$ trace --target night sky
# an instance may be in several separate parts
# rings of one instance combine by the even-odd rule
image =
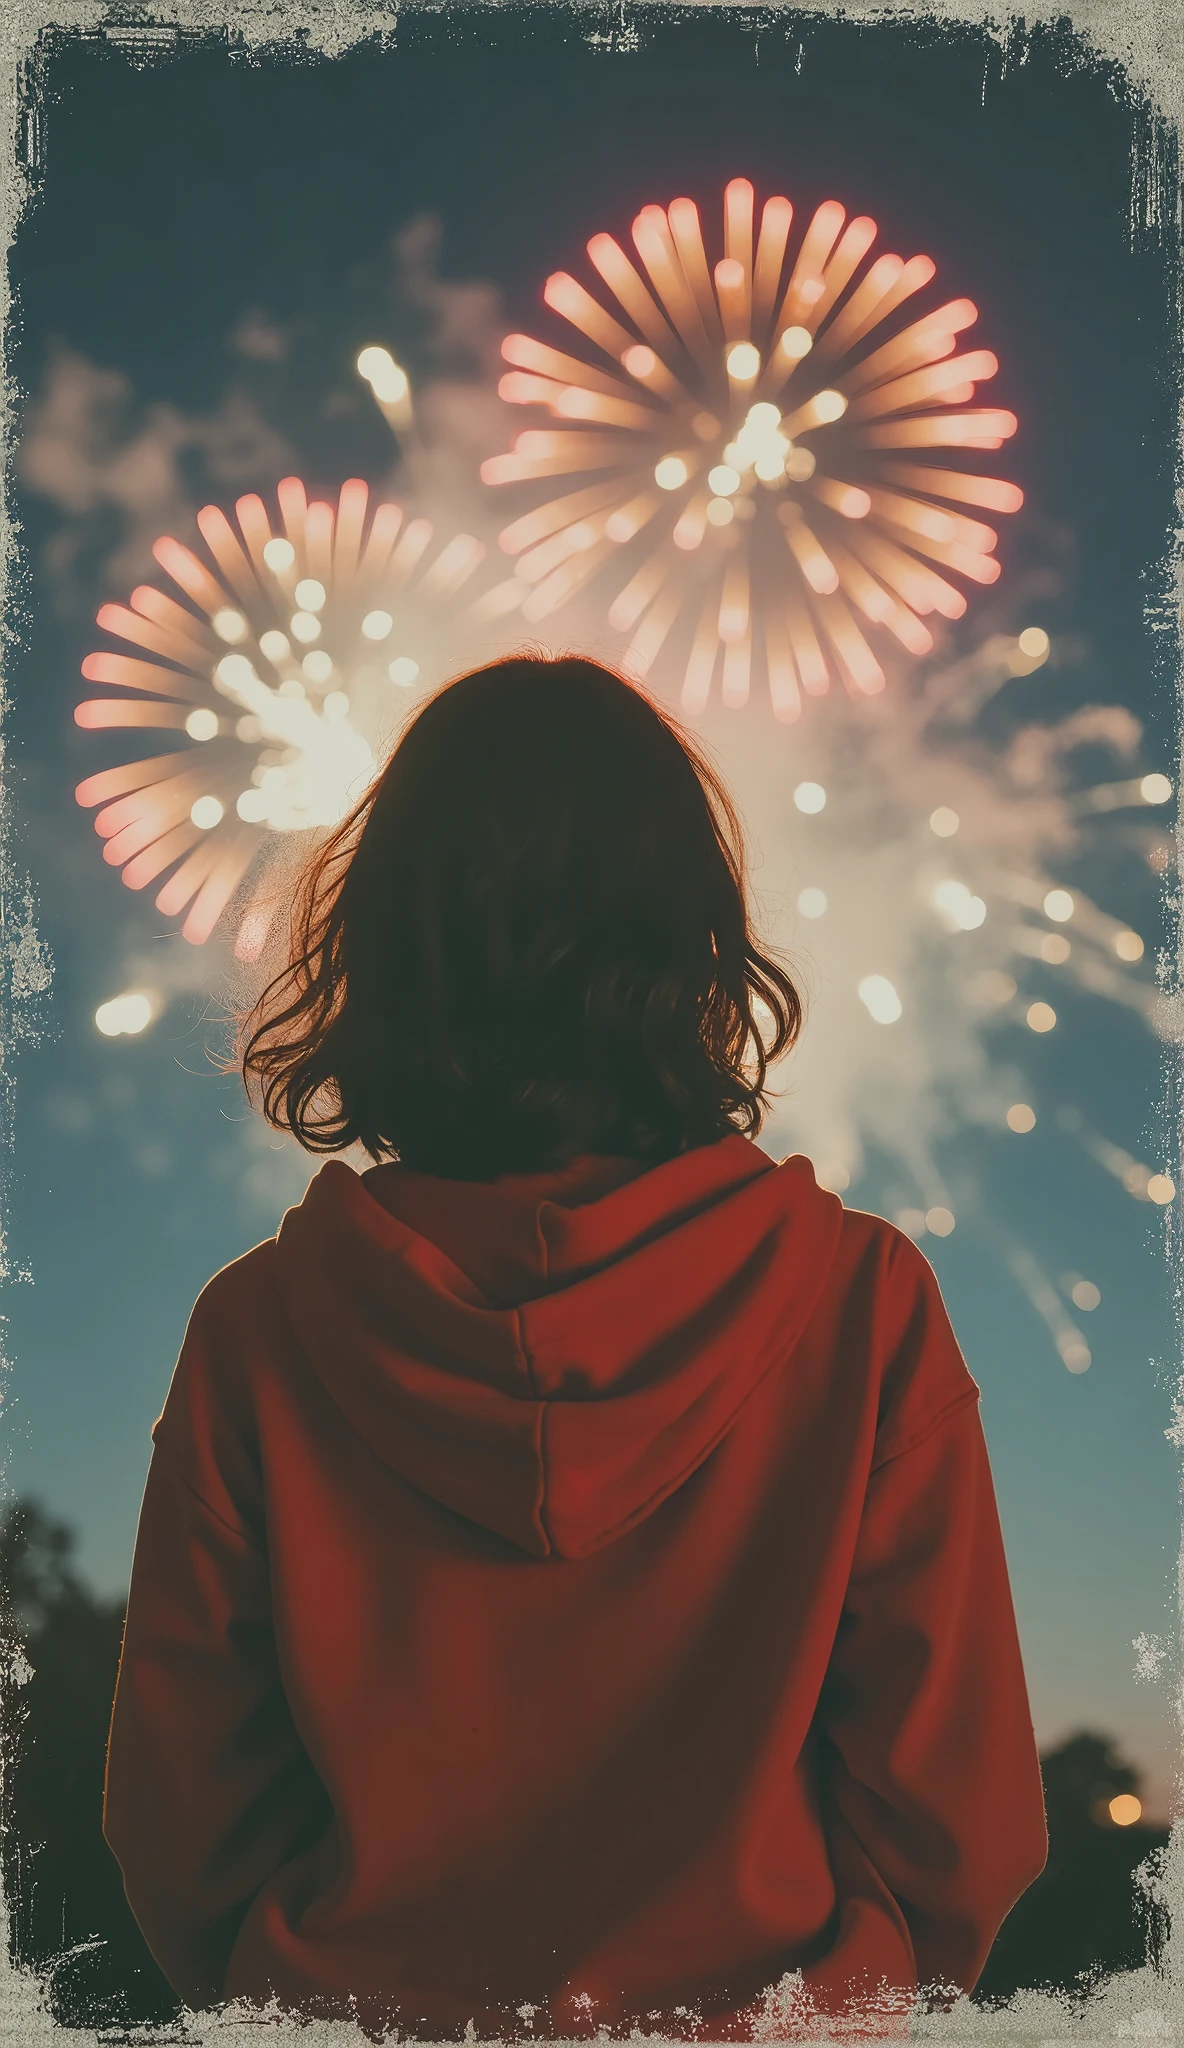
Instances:
[[[128,747],[71,721],[97,606],[153,573],[148,544],[162,529],[192,541],[194,509],[298,472],[318,491],[391,472],[392,439],[353,369],[363,344],[388,345],[420,388],[490,381],[480,333],[535,326],[542,281],[603,227],[623,235],[640,204],[686,191],[706,205],[732,175],[791,195],[800,215],[827,197],[877,218],[884,247],[928,251],[951,298],[967,292],[982,310],[975,341],[1001,358],[989,396],[1023,421],[1006,463],[1028,502],[1000,540],[1004,577],[1048,572],[1039,619],[1063,653],[1019,707],[1005,693],[991,715],[1001,745],[1010,719],[1120,702],[1143,722],[1142,768],[1175,773],[1171,641],[1144,617],[1160,589],[1172,490],[1175,391],[1165,254],[1130,242],[1131,115],[1115,80],[1087,67],[1072,44],[1041,36],[1007,60],[981,35],[702,13],[639,20],[522,10],[402,14],[396,37],[329,61],[299,47],[255,64],[200,39],[148,60],[99,39],[61,38],[43,69],[41,186],[18,235],[13,363],[26,413],[17,505],[24,524],[10,723],[14,815],[56,970],[40,1039],[20,1054],[10,1256],[32,1278],[9,1288],[10,1486],[37,1495],[80,1530],[82,1565],[104,1591],[125,1586],[150,1439],[193,1300],[214,1270],[271,1232],[310,1169],[248,1116],[238,1084],[211,1064],[220,1029],[215,969],[105,866],[74,784]],[[959,1168],[990,1183],[994,1208],[1054,1275],[1075,1268],[1100,1285],[1088,1374],[1066,1374],[1029,1304],[973,1232],[927,1243],[983,1401],[1039,1738],[1087,1726],[1116,1734],[1165,1809],[1172,1724],[1161,1688],[1135,1678],[1135,1636],[1166,1636],[1179,1530],[1176,1455],[1167,1440],[1176,1349],[1162,1212],[1135,1201],[1055,1131],[1036,1143],[967,1142]],[[1079,993],[1050,1041],[1020,1048],[1036,1081],[1085,1106],[1099,1131],[1167,1169],[1167,1058],[1139,1018]],[[1144,933],[1150,957],[1169,935],[1165,884],[1117,837],[1098,836],[1067,877]],[[172,1000],[144,1038],[103,1040],[92,1023],[97,1004],[150,973]],[[436,291],[410,289],[392,240],[427,217],[437,222]],[[876,1208],[885,1185],[874,1160],[847,1200]],[[775,732],[792,785],[793,732]]]

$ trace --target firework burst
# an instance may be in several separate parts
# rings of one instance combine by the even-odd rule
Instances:
[[[184,916],[183,937],[197,945],[207,940],[270,835],[316,833],[340,821],[376,771],[375,744],[436,649],[440,607],[467,583],[485,551],[480,540],[459,533],[440,546],[430,523],[389,502],[370,507],[366,483],[346,481],[336,503],[308,501],[303,483],[290,477],[277,486],[280,531],[274,533],[262,499],[252,494],[236,501],[236,525],[215,505],[196,515],[210,563],[172,538],[159,538],[152,552],[179,596],[145,584],[132,593],[129,605],[104,604],[97,622],[111,638],[136,651],[94,651],[83,661],[83,677],[114,692],[87,697],[74,711],[84,729],[145,729],[182,735],[186,744],[90,775],[75,791],[80,805],[94,807],[106,859],[136,891],[165,879],[154,900],[165,916]],[[239,924],[238,951],[247,957],[262,945],[268,913],[256,904]]]
[[[1079,1275],[1060,1289],[990,1215],[972,1172],[951,1187],[942,1163],[968,1131],[997,1132],[1001,1145],[1036,1144],[1047,1130],[1068,1138],[1135,1201],[1166,1206],[1176,1195],[1171,1173],[1106,1139],[1057,1090],[1056,1067],[1041,1056],[1042,1082],[1026,1074],[1025,1049],[1065,1036],[1084,996],[1133,1012],[1158,1038],[1178,1037],[1179,1020],[1149,966],[1144,938],[1127,921],[1064,876],[1070,862],[1106,846],[1105,873],[1158,863],[1172,783],[1163,774],[1135,772],[1142,729],[1121,705],[1087,706],[1051,723],[1023,724],[1002,754],[975,734],[973,717],[1004,680],[1032,671],[1049,650],[1048,635],[1030,628],[1018,638],[995,634],[955,669],[933,670],[888,716],[885,702],[860,708],[840,698],[793,738],[793,774],[780,751],[732,724],[729,747],[735,778],[761,847],[777,934],[812,990],[806,1034],[780,1077],[772,1146],[808,1152],[825,1183],[842,1192],[874,1161],[887,1209],[913,1236],[946,1236],[961,1222],[992,1235],[1071,1372],[1089,1367],[1090,1349],[1072,1308],[1095,1305],[1096,1290]],[[1121,772],[1113,781],[1085,785],[1078,765],[1098,748],[1110,752]]]
[[[640,270],[610,234],[594,235],[587,252],[612,309],[566,272],[548,278],[543,299],[578,337],[579,356],[519,333],[505,337],[500,395],[508,402],[548,410],[563,427],[529,428],[481,469],[486,483],[505,486],[578,475],[592,480],[527,512],[505,528],[500,540],[529,589],[522,616],[539,621],[597,577],[614,586],[608,621],[630,638],[625,662],[644,677],[665,644],[682,641],[682,707],[693,714],[706,704],[722,651],[722,701],[739,706],[762,665],[777,715],[788,722],[837,675],[855,697],[879,693],[887,679],[876,645],[924,656],[934,645],[925,617],[960,618],[967,605],[960,583],[991,584],[999,574],[996,530],[976,515],[1018,510],[1023,493],[965,458],[1001,447],[1017,426],[1012,412],[974,405],[977,387],[997,373],[995,355],[962,344],[978,313],[966,298],[896,319],[936,275],[929,257],[871,256],[876,224],[828,200],[795,239],[791,201],[772,196],[755,221],[753,185],[739,178],[724,192],[723,255],[711,268],[696,206],[689,198],[644,207],[631,227]]]

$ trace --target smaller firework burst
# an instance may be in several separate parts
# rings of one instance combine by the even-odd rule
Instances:
[[[87,729],[140,728],[183,734],[186,745],[89,775],[75,791],[80,804],[94,807],[106,859],[136,891],[166,878],[154,900],[165,916],[184,916],[183,937],[197,945],[207,940],[270,835],[315,834],[335,825],[364,791],[375,771],[375,745],[404,692],[416,687],[435,648],[439,608],[468,582],[485,552],[481,541],[460,533],[441,546],[430,523],[387,501],[370,508],[368,486],[356,478],[343,484],[337,503],[309,501],[299,478],[278,485],[279,531],[273,531],[264,502],[254,494],[237,500],[236,525],[215,505],[196,515],[210,565],[172,538],[160,538],[152,552],[179,596],[145,584],[133,592],[128,606],[107,603],[97,614],[103,632],[137,651],[94,651],[83,661],[83,677],[120,694],[90,696],[76,707],[76,722]],[[238,951],[248,956],[264,942],[267,913],[256,904],[239,925]]]
[[[519,333],[506,337],[500,393],[508,402],[547,409],[564,425],[521,432],[510,451],[483,464],[484,481],[499,486],[582,474],[591,480],[512,521],[500,539],[529,588],[522,616],[539,620],[597,578],[612,590],[609,624],[631,637],[625,661],[646,676],[663,648],[682,640],[682,708],[702,710],[719,666],[724,703],[744,703],[754,668],[763,665],[776,713],[789,721],[838,674],[854,696],[879,692],[886,675],[872,640],[918,657],[934,646],[925,616],[961,617],[967,602],[959,583],[990,584],[998,575],[996,530],[974,514],[1016,511],[1023,495],[1013,484],[977,472],[974,451],[998,449],[1017,427],[1012,412],[973,404],[978,386],[997,373],[995,355],[959,343],[978,315],[972,302],[958,298],[895,326],[892,317],[936,275],[930,258],[869,257],[877,226],[831,200],[818,207],[794,246],[790,200],[770,197],[756,226],[752,183],[735,178],[724,191],[724,254],[711,268],[696,206],[688,197],[642,208],[631,229],[644,276],[610,234],[593,236],[587,251],[613,310],[566,272],[547,279],[544,301],[579,336],[577,356]]]

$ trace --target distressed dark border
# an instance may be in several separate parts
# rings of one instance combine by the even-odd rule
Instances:
[[[1131,168],[1131,237],[1172,254],[1170,316],[1179,356],[1184,357],[1184,307],[1178,282],[1184,267],[1180,145],[1184,116],[1184,0],[1032,0],[1022,9],[992,9],[986,0],[794,0],[793,8],[736,0],[680,0],[680,9],[704,5],[882,26],[972,27],[987,32],[1007,61],[1018,61],[1029,33],[1039,27],[1067,27],[1078,40],[1083,58],[1117,74],[1139,117]],[[256,62],[278,43],[331,59],[368,37],[396,32],[401,0],[150,0],[106,7],[95,0],[0,0],[0,116],[4,130],[0,191],[0,228],[7,258],[22,214],[36,195],[43,152],[36,92],[44,55],[55,39],[80,36],[118,42],[150,62],[156,53],[181,49],[186,39],[223,32],[231,51]],[[1078,2043],[1166,2042],[1184,2035],[1184,1816],[1176,1818],[1162,1868],[1148,1888],[1149,1904],[1166,1904],[1175,1923],[1156,1970],[1149,1966],[1114,1977],[1073,2004],[1046,1993],[1020,1992],[1002,2011],[983,2011],[964,1997],[950,2013],[916,2016],[908,2037],[944,2048],[983,2042],[1026,2048],[1075,2048]],[[242,2043],[245,2028],[266,2026],[266,2041],[312,2048],[349,2048],[367,2038],[351,2021],[304,2023],[235,2006],[158,2029],[71,2029],[55,2025],[39,1979],[8,1964],[4,1908],[0,1899],[0,2047],[53,2040],[89,2043]],[[4,795],[0,789],[0,1282],[6,1275],[3,1246],[10,1201],[13,1080],[8,1051],[20,1037],[29,997],[43,994],[50,978]],[[1167,533],[1147,618],[1171,637],[1177,678],[1177,749],[1184,770],[1184,409],[1175,468],[1178,525]],[[8,621],[18,604],[18,537],[10,502],[17,395],[5,348],[0,342],[0,397],[4,429],[0,492],[0,714],[9,704],[5,657],[15,638]],[[607,16],[620,12],[620,27],[663,12],[661,0],[541,0],[541,7],[587,17],[590,31],[603,34]],[[1184,1527],[1178,1561],[1173,1700],[1184,1753]],[[1184,1266],[1176,1231],[1168,1230],[1165,1251],[1179,1327],[1184,1331]],[[1165,1050],[1165,1119],[1174,1115],[1183,1077],[1179,1049]],[[410,0],[418,12],[517,6],[521,0]],[[1173,991],[1184,981],[1184,918],[1177,898],[1174,955],[1166,980]],[[1184,1455],[1184,1373],[1179,1360],[1170,1439]],[[0,275],[0,321],[5,343],[12,328],[11,283],[6,260]],[[5,1640],[0,1683],[20,1682],[20,1648]],[[833,2040],[866,2040],[865,2030],[850,2024],[818,2031]],[[1176,824],[1178,866],[1184,867],[1184,814]],[[771,2012],[763,2038],[786,2038]],[[0,1393],[13,1364],[0,1356]]]

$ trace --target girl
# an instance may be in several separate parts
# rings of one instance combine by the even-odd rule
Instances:
[[[792,979],[752,936],[737,818],[718,777],[648,696],[589,660],[522,655],[463,676],[423,706],[370,793],[314,860],[294,909],[292,959],[253,1012],[242,1063],[270,1121],[316,1153],[362,1147],[369,1171],[329,1160],[271,1238],[216,1275],[197,1303],[153,1442],[110,1742],[105,1827],[145,1937],[179,1995],[193,2008],[239,1997],[431,2038],[630,2031],[738,2039],[765,2010],[839,2009],[868,1994],[901,2011],[924,1985],[970,1990],[1002,1920],[1047,1856],[1040,1775],[975,1384],[960,1355],[930,1266],[908,1237],[820,1189],[805,1157],[776,1162],[757,1147],[768,1063],[793,1045],[802,1011]]]

